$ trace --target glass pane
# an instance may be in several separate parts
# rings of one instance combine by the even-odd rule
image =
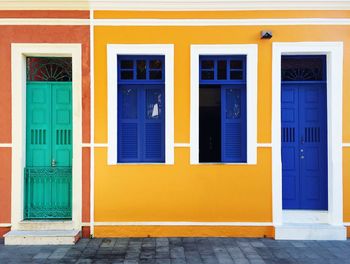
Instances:
[[[146,79],[146,61],[144,60],[137,60],[137,79]]]
[[[51,58],[47,57],[27,57],[26,61],[27,73],[27,81],[65,81],[69,82],[72,81],[72,59],[65,57],[60,58],[58,57]]]
[[[202,69],[201,75],[201,79],[204,80],[213,80],[214,78],[214,71],[203,71]]]
[[[162,69],[162,61],[160,60],[150,60],[150,69],[160,69],[158,70]]]
[[[133,71],[121,71],[121,79],[126,80],[132,80],[133,78]]]
[[[162,78],[162,71],[150,71],[150,79],[155,80],[163,79]]]
[[[240,89],[226,89],[226,118],[229,119],[239,119],[241,116],[241,94]]]
[[[133,69],[133,60],[121,60],[121,68],[124,69]]]
[[[233,69],[242,69],[243,65],[243,64],[242,60],[231,60],[230,63],[230,67],[231,71]]]
[[[135,88],[121,88],[120,98],[121,106],[121,117],[125,119],[132,119],[137,118],[137,89]]]
[[[160,89],[148,89],[146,92],[146,113],[147,119],[160,119],[163,111],[163,101],[162,94]]]
[[[212,60],[202,60],[201,63],[201,68],[203,69],[207,69],[214,70],[214,61]]]
[[[233,80],[242,80],[243,78],[243,72],[241,71],[231,71],[230,74],[230,79]]]
[[[281,63],[282,69],[282,81],[321,81],[326,79],[324,65],[325,58],[323,56],[313,57],[306,57],[300,56],[296,57],[282,56],[282,65]]]
[[[226,80],[227,78],[227,61],[225,60],[219,60],[218,62],[218,66],[217,79],[222,80]]]

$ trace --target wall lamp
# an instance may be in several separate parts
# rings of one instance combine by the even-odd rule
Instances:
[[[261,39],[271,39],[273,35],[272,36],[272,31],[261,31]]]

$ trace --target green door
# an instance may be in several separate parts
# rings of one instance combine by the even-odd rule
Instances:
[[[25,198],[24,219],[71,219],[72,197],[72,82],[41,82],[27,82],[26,105],[26,157],[25,180]]]

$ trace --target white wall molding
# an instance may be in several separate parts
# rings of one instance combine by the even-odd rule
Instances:
[[[97,26],[258,26],[265,25],[263,26],[284,25],[350,25],[350,19],[346,18],[302,18],[262,19],[135,19],[129,18],[131,19],[95,19],[93,23]]]
[[[273,208],[273,221],[275,226],[283,225],[282,210],[282,173],[281,150],[281,104],[280,100],[281,92],[281,55],[299,55],[322,54],[327,56],[327,104],[328,156],[328,223],[332,225],[343,225],[343,201],[342,168],[342,90],[343,68],[343,42],[295,42],[293,43],[273,43],[272,78],[272,144],[272,186]]]
[[[257,160],[257,76],[258,54],[258,49],[256,44],[229,44],[227,45],[191,45],[191,59],[190,63],[191,67],[190,73],[191,79],[190,127],[190,143],[191,147],[190,154],[190,164],[199,164],[199,55],[247,55],[246,79],[247,107],[247,162],[243,164],[256,164]],[[235,165],[238,163],[225,163]]]
[[[81,226],[82,206],[82,107],[82,61],[81,44],[47,43],[16,43],[11,45],[11,94],[17,96],[12,96],[12,160],[11,169],[12,173],[11,196],[11,222],[13,230],[17,230],[21,221],[23,220],[23,207],[24,175],[26,144],[26,56],[35,56],[72,57],[72,97],[73,135],[73,155],[72,178],[72,227],[79,230]]]
[[[0,228],[9,227],[11,227],[11,223],[0,223]]]
[[[94,225],[97,226],[271,226],[274,224],[270,222],[184,222],[178,221],[180,222],[95,222]]]
[[[272,144],[270,143],[257,143],[257,147],[260,148],[271,148],[272,146]]]
[[[142,11],[149,10],[165,10],[178,11],[191,10],[350,10],[350,3],[346,0],[337,0],[333,1],[323,0],[295,0],[291,1],[285,0],[272,0],[268,1],[260,0],[221,0],[217,1],[213,0],[133,0],[123,0],[119,1],[109,0],[27,0],[0,0],[0,9],[5,10],[88,10],[89,8],[103,10],[138,10]]]
[[[118,86],[117,79],[117,55],[165,55],[165,164],[174,164],[174,44],[109,44],[107,46],[107,64],[108,86],[108,164],[113,165],[118,164],[117,159],[117,122],[118,124],[117,115],[117,90]],[[127,163],[118,163],[121,164],[129,164]]]
[[[350,25],[350,18],[286,18],[278,19],[270,18],[264,19],[222,19],[131,19],[86,19],[46,18],[0,18],[0,25],[70,25],[115,26],[258,26],[265,25],[263,26],[286,25]]]
[[[94,41],[94,28],[93,23],[94,15],[94,11],[90,10],[89,18],[90,20],[90,140],[92,145],[94,144],[95,136],[95,114],[94,116],[95,110],[95,89],[94,91],[95,78],[94,74],[95,74],[94,68],[95,64],[94,57],[95,53],[94,46],[95,48]],[[94,200],[95,194],[95,150],[93,147],[90,151],[90,236],[93,237],[94,233],[95,209],[95,198]]]
[[[12,143],[0,143],[0,148],[11,148],[12,147]]]
[[[175,142],[174,147],[179,148],[186,148],[190,147],[190,143],[176,143]]]

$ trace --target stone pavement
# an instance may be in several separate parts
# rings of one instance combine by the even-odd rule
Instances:
[[[51,263],[114,263],[135,264],[139,263],[146,264],[223,264],[262,264],[266,263],[283,264],[292,264],[296,263],[317,264],[329,263],[350,264],[350,240],[346,241],[277,241],[270,239],[217,238],[126,238],[106,239],[81,239],[75,246],[5,246],[0,242],[0,263]]]

